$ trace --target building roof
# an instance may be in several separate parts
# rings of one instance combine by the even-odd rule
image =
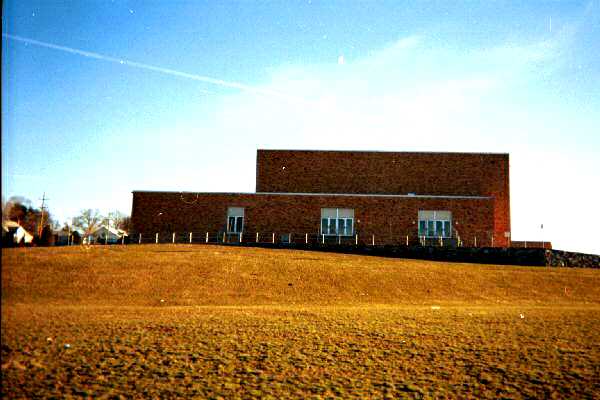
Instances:
[[[102,225],[90,233],[93,235],[95,234],[99,231],[105,229],[109,232],[116,236],[124,236],[122,235],[128,236],[127,232],[121,229],[119,229],[112,227],[107,227],[106,225]]]
[[[11,228],[17,228],[21,226],[16,222],[11,220],[4,220],[6,221],[2,221],[2,228],[6,231],[7,231]]]
[[[449,195],[437,195],[415,194],[410,193],[406,194],[372,194],[350,193],[300,193],[278,192],[202,192],[180,191],[167,191],[145,190],[133,190],[132,193],[161,193],[182,194],[186,194],[202,196],[207,195],[251,195],[268,196],[272,195],[281,196],[305,196],[358,197],[389,198],[429,198],[452,199],[493,199],[493,196],[471,196]]]
[[[497,155],[509,156],[509,153],[489,152],[456,152],[422,151],[402,151],[380,150],[326,150],[304,149],[257,149],[257,152],[299,152],[332,153],[374,153],[397,154],[421,154],[425,155],[429,154],[434,155]]]

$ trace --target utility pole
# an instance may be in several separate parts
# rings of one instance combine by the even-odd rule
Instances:
[[[41,215],[40,224],[38,228],[38,236],[41,237],[42,232],[43,228],[44,218],[45,202],[50,199],[45,198],[45,193],[44,191],[42,199],[41,211]]]
[[[541,229],[542,243],[542,249],[545,249],[545,245],[543,231],[543,224],[542,222],[540,229]]]

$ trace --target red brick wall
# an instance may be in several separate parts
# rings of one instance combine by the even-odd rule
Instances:
[[[198,194],[167,192],[133,192],[132,222],[135,231],[150,234],[157,232],[210,232],[215,234],[226,229],[227,207],[245,207],[245,230],[251,237],[257,232],[267,235],[273,233],[318,234],[320,227],[321,209],[326,207],[353,208],[355,212],[355,230],[363,239],[375,234],[377,241],[392,236],[400,241],[408,234],[415,240],[418,233],[418,210],[448,210],[452,212],[453,229],[457,230],[466,245],[473,245],[474,237],[478,236],[478,245],[491,245],[490,234],[494,227],[493,215],[494,201],[490,199],[460,199],[438,198],[343,196],[248,194]],[[495,245],[501,245],[497,236],[494,240]]]
[[[504,233],[510,231],[509,154],[456,153],[378,152],[327,151],[265,150],[257,150],[256,192],[306,193],[352,193],[375,194],[401,194],[487,196],[494,197],[494,233],[503,245],[509,245]]]

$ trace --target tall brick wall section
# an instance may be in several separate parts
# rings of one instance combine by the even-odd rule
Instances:
[[[355,212],[355,229],[361,238],[375,236],[381,238],[393,236],[399,238],[408,235],[414,240],[418,234],[418,210],[451,210],[453,220],[453,229],[458,231],[465,245],[473,245],[474,237],[478,237],[478,246],[490,245],[493,228],[493,214],[494,200],[489,198],[433,198],[346,196],[252,194],[204,193],[200,194],[169,192],[133,192],[132,223],[135,231],[150,234],[156,232],[210,232],[214,234],[225,231],[228,207],[245,207],[245,232],[253,236],[255,232],[283,234],[290,232],[298,234],[308,233],[315,234],[320,230],[321,208],[353,208]],[[500,238],[495,238],[496,246]]]
[[[341,151],[257,150],[256,192],[309,193],[415,194],[430,195],[490,196],[494,198],[494,232],[500,246],[508,246],[511,240],[504,235],[510,230],[509,154],[469,153],[378,152]]]

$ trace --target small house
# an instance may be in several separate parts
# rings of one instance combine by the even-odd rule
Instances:
[[[122,241],[124,237],[128,236],[124,230],[109,226],[105,225],[101,225],[84,239],[84,244],[111,244],[118,243]]]
[[[3,221],[2,226],[3,244],[10,245],[17,245],[21,244],[32,245],[34,238],[34,236],[26,230],[17,222],[8,220],[10,221]]]

